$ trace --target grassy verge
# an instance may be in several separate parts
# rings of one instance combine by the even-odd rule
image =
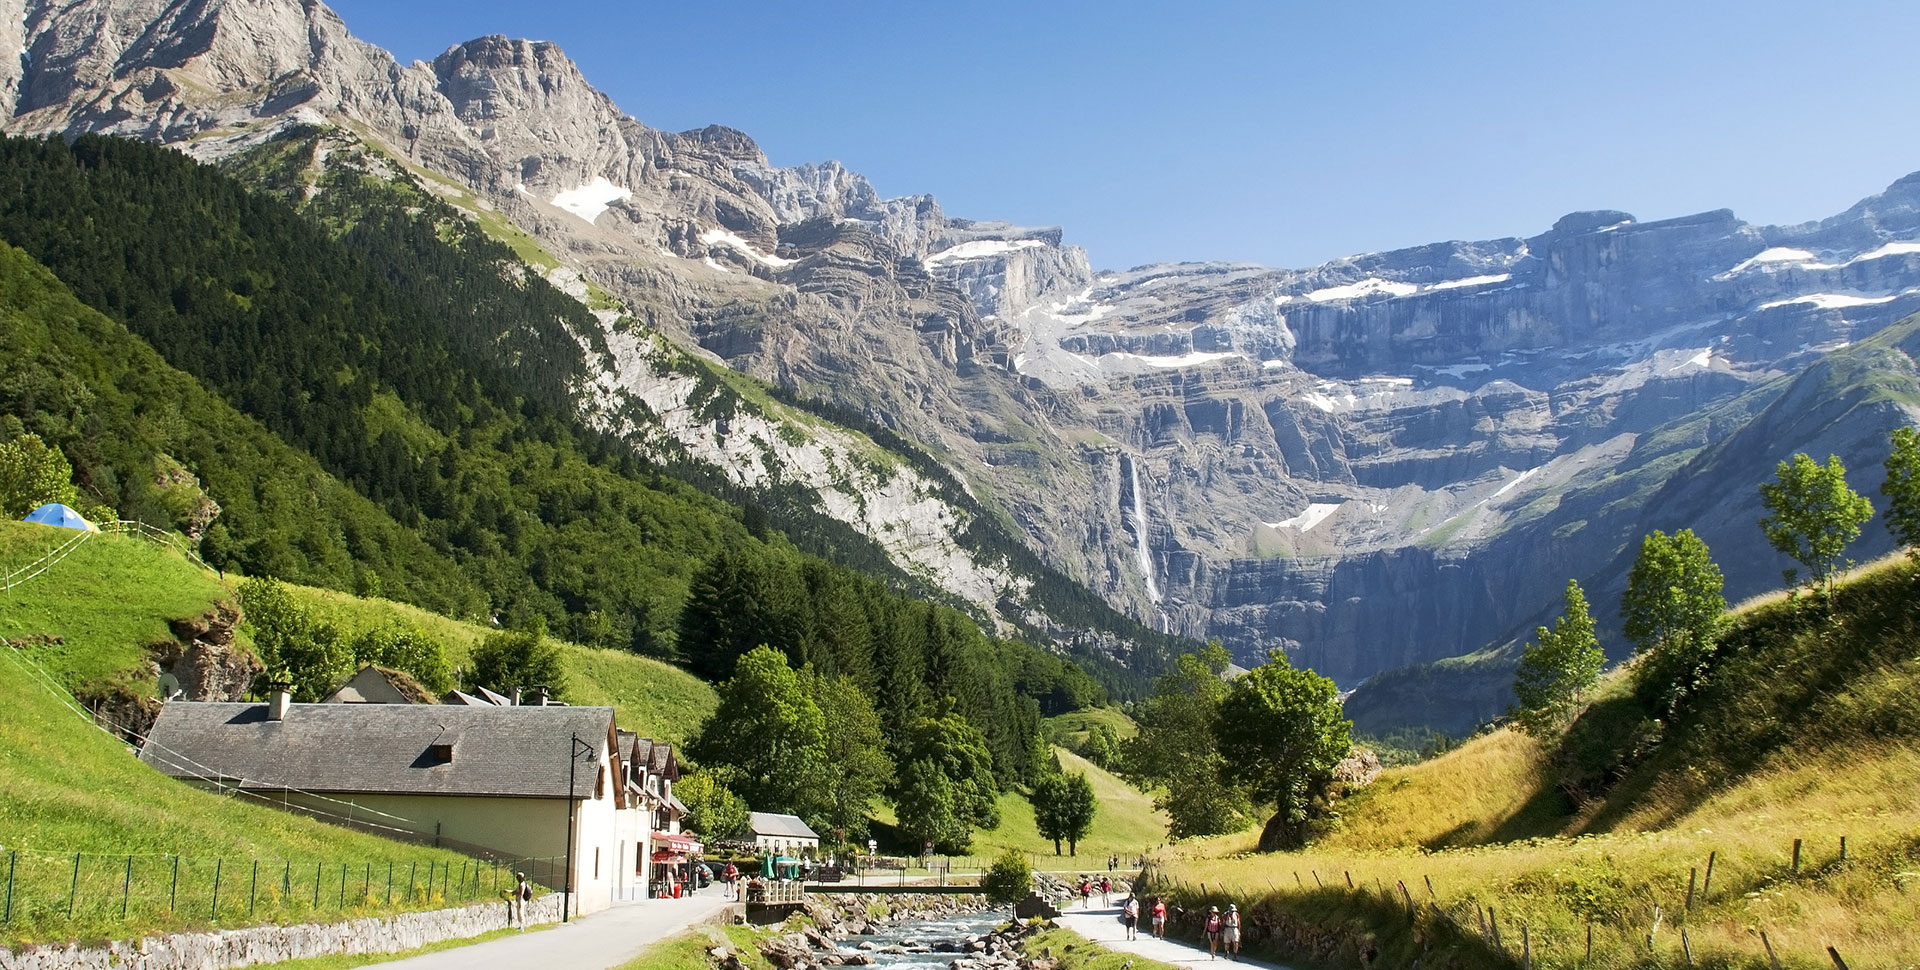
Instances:
[[[1037,957],[1044,952],[1050,952],[1059,970],[1174,970],[1173,965],[1133,955],[1114,953],[1067,929],[1050,929],[1028,938],[1022,944],[1023,952],[1030,957]]]
[[[754,944],[764,934],[762,930],[749,926],[710,925],[696,928],[653,944],[642,954],[615,970],[705,970],[714,964],[709,951],[715,948],[724,948],[738,955],[742,964],[750,970],[774,970],[772,965]]]

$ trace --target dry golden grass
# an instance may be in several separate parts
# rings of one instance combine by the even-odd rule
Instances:
[[[1640,727],[1627,674],[1615,673],[1596,693],[1597,729],[1570,750],[1500,729],[1430,762],[1386,772],[1372,787],[1342,803],[1340,825],[1306,851],[1255,855],[1252,833],[1180,846],[1155,855],[1155,880],[1184,905],[1232,899],[1270,926],[1317,926],[1328,943],[1316,951],[1276,954],[1299,966],[1350,966],[1371,946],[1381,966],[1468,967],[1516,965],[1523,925],[1536,967],[1683,967],[1682,930],[1698,967],[1770,967],[1759,935],[1764,932],[1785,968],[1831,967],[1830,946],[1853,968],[1920,968],[1920,700],[1920,611],[1910,594],[1920,570],[1896,556],[1854,572],[1832,612],[1776,593],[1741,605],[1722,681],[1701,695],[1714,705],[1667,726],[1665,740],[1586,805],[1573,805],[1559,787],[1558,759],[1591,755],[1595,740]],[[1500,949],[1482,936],[1481,922],[1490,912],[1502,931]],[[1801,840],[1799,870],[1793,870],[1794,840]]]

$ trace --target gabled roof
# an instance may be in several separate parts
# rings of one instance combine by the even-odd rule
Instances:
[[[166,774],[186,780],[214,778],[252,790],[294,789],[330,793],[400,793],[567,798],[569,770],[573,766],[573,798],[590,798],[594,794],[599,756],[605,754],[613,731],[613,709],[608,707],[513,707],[441,705],[293,704],[282,721],[269,721],[265,704],[175,702],[164,705],[140,753],[141,759]],[[571,736],[590,745],[595,755],[570,763]],[[437,761],[433,746],[451,744],[451,762]]]
[[[401,670],[370,664],[363,667],[344,683],[322,699],[321,703],[396,703],[433,704],[438,702],[430,691],[410,674]]]
[[[795,815],[757,812],[750,812],[750,829],[754,835],[787,838],[803,838],[816,840],[820,837],[802,820]]]

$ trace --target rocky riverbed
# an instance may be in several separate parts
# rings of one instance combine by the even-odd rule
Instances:
[[[755,942],[758,949],[778,970],[816,970],[829,967],[864,966],[896,970],[1047,970],[1031,966],[1019,950],[1019,943],[1033,931],[1014,921],[1008,908],[992,908],[983,896],[857,894],[811,899],[804,911],[805,919],[789,920],[790,932],[771,934]],[[737,953],[719,949],[711,953],[721,970],[748,970]]]

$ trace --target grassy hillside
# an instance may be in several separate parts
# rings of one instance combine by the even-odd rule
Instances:
[[[1131,858],[1165,841],[1168,819],[1153,808],[1152,799],[1116,776],[1061,747],[1052,748],[1068,772],[1086,772],[1099,805],[1089,837],[1079,844],[1077,857],[1069,858],[1063,853],[1056,861],[1052,841],[1039,836],[1032,805],[1024,794],[1004,791],[997,800],[1002,822],[996,830],[975,832],[973,854],[985,857],[1009,848],[1032,855],[1041,868],[1102,868],[1108,854]],[[892,835],[895,817],[887,806],[877,813],[877,833],[885,851],[907,852],[911,849]]]
[[[1715,653],[1677,709],[1658,718],[1629,671],[1613,674],[1566,734],[1543,743],[1502,729],[1424,764],[1394,770],[1342,805],[1340,827],[1305,852],[1245,857],[1252,835],[1189,846],[1161,856],[1159,877],[1186,901],[1236,897],[1261,920],[1339,928],[1321,939],[1340,943],[1281,953],[1304,966],[1339,965],[1374,945],[1388,966],[1422,956],[1427,967],[1515,966],[1521,926],[1526,926],[1536,966],[1579,966],[1591,926],[1595,967],[1684,967],[1680,930],[1700,966],[1768,967],[1761,932],[1788,967],[1830,966],[1830,945],[1853,967],[1910,967],[1920,940],[1920,685],[1919,568],[1902,557],[1863,570],[1840,588],[1832,609],[1811,598],[1766,597],[1737,610]],[[1505,956],[1480,934],[1481,907],[1491,907],[1502,928]],[[1403,881],[1421,907],[1418,920],[1408,921]]]
[[[88,691],[112,683],[148,694],[156,689],[140,646],[170,637],[167,621],[200,615],[229,593],[215,577],[139,540],[102,536],[88,540],[43,575],[0,593],[0,656],[0,830],[14,875],[11,921],[0,927],[0,943],[127,937],[153,930],[323,919],[441,906],[450,901],[493,898],[490,873],[455,853],[397,843],[294,816],[241,797],[209,793],[162,776],[134,758],[125,743],[92,725],[63,687]],[[9,521],[0,525],[0,558],[17,566],[74,533]],[[383,879],[389,864],[400,874],[390,904]],[[222,880],[217,911],[212,889],[216,865]],[[458,876],[439,886],[449,864]]]
[[[714,687],[677,667],[628,652],[561,643],[569,675],[568,694],[574,704],[613,706],[620,726],[646,736],[683,743],[718,705]],[[397,623],[413,625],[445,645],[450,667],[465,668],[471,651],[492,630],[480,624],[451,619],[411,605],[383,599],[357,597],[335,591],[308,587],[290,587],[293,593],[335,628],[350,636]]]

